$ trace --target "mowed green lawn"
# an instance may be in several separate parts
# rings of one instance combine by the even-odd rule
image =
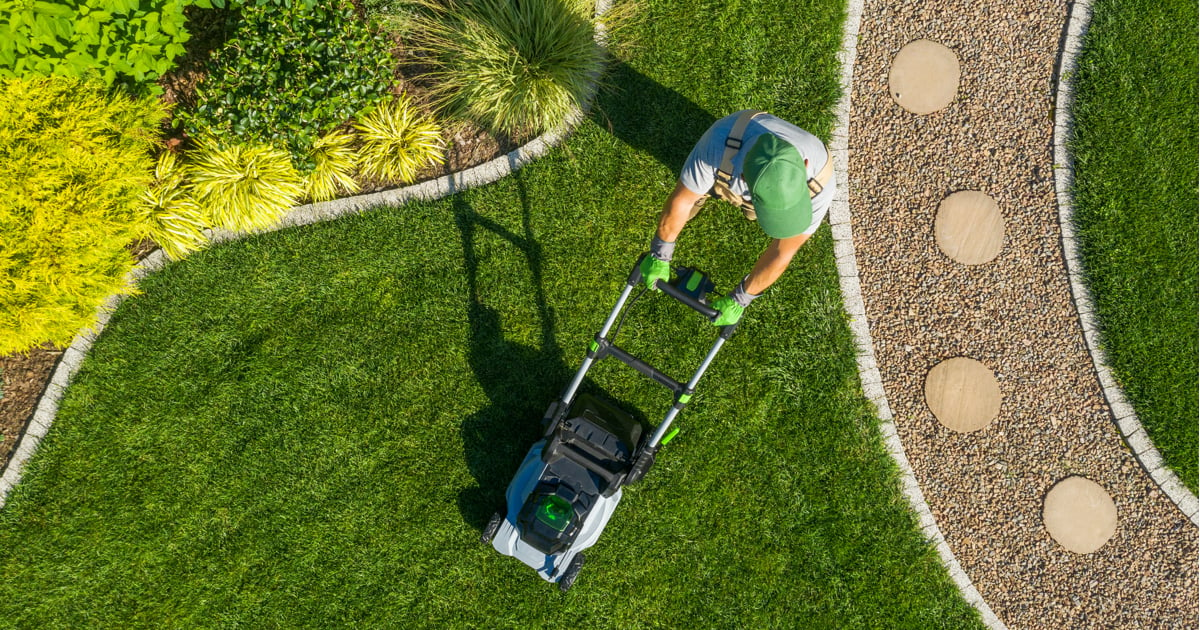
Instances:
[[[1098,0],[1079,63],[1074,114],[1075,132],[1071,145],[1076,164],[1075,215],[1090,290],[1093,296],[1109,361],[1144,426],[1167,462],[1193,492],[1197,491],[1200,433],[1198,337],[1200,329],[1198,294],[1198,157],[1198,64],[1197,3],[1191,0]]]
[[[626,36],[637,43],[614,66],[589,120],[553,154],[494,185],[433,203],[416,203],[214,247],[155,274],[115,314],[64,397],[58,419],[0,514],[0,627],[777,628],[972,628],[980,625],[917,528],[858,382],[852,337],[843,315],[828,226],[821,229],[767,296],[757,301],[678,422],[683,431],[662,451],[644,483],[629,490],[575,585],[565,596],[522,564],[478,543],[481,526],[503,501],[504,488],[538,432],[540,414],[568,380],[650,237],[655,216],[692,144],[715,118],[743,107],[762,107],[829,137],[843,5],[824,1],[799,11],[787,0],[729,3],[645,1],[640,26]],[[643,297],[634,307],[618,339],[621,345],[681,379],[697,364],[716,330],[668,298]],[[686,228],[675,258],[706,269],[727,290],[748,271],[768,239],[730,208],[713,206]],[[670,393],[611,360],[597,365],[587,386],[658,422]]]

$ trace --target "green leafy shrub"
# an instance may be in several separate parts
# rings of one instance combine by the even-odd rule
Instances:
[[[360,170],[366,177],[380,181],[395,181],[406,183],[413,181],[422,167],[439,163],[444,158],[444,144],[437,124],[417,111],[408,96],[401,96],[374,109],[354,125],[362,142],[359,154]]]
[[[296,205],[305,192],[303,182],[285,151],[266,145],[237,144],[225,145],[212,138],[200,139],[197,150],[189,154],[187,167],[188,187],[193,197],[202,209],[206,220],[215,226],[238,232],[247,232],[266,229],[276,225],[287,210]]]
[[[60,75],[81,77],[95,73],[110,85],[120,77],[146,86],[171,68],[173,60],[184,52],[183,44],[190,38],[185,26],[184,8],[189,5],[212,7],[209,0],[0,0],[0,15],[7,15],[9,20],[0,23],[0,76],[16,77]]]
[[[197,87],[197,105],[194,111],[180,111],[175,118],[191,136],[218,135],[243,142],[266,143],[287,147],[297,167],[305,173],[315,166],[307,154],[321,133],[340,125],[360,112],[389,97],[394,63],[384,37],[371,31],[357,16],[348,0],[325,3],[277,3],[245,4],[233,17],[229,39],[211,57],[208,74]]]
[[[153,164],[149,151],[156,140],[156,128],[167,113],[155,98],[136,99],[110,94],[102,84],[63,77],[0,80],[0,196],[0,355],[25,350],[47,342],[65,347],[80,329],[93,323],[97,307],[111,294],[129,291],[124,279],[135,263],[125,246],[146,232],[138,216],[139,196],[150,181]]]
[[[360,187],[353,177],[358,161],[358,157],[353,148],[354,138],[352,134],[340,131],[334,131],[317,140],[309,151],[309,157],[314,169],[305,178],[306,189],[310,198],[315,201],[325,201],[335,198],[340,192],[353,193],[360,191]]]
[[[436,103],[453,116],[463,117],[494,131],[510,134],[522,131],[540,132],[560,125],[575,107],[581,106],[592,84],[598,79],[604,64],[604,53],[593,37],[593,23],[579,11],[578,4],[555,0],[432,0],[422,3],[426,11],[412,18],[413,22],[406,30],[428,58],[420,58],[420,63],[434,63],[431,85]]]
[[[154,183],[142,193],[141,219],[148,227],[148,236],[157,243],[169,257],[178,260],[203,246],[207,241],[203,231],[208,227],[202,208],[192,197],[185,185],[184,171],[173,152],[164,152],[156,162]]]

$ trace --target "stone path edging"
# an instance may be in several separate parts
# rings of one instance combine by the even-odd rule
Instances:
[[[1200,526],[1200,512],[1197,495],[1184,485],[1173,471],[1164,465],[1161,455],[1144,429],[1108,365],[1106,353],[1101,345],[1099,329],[1090,293],[1084,281],[1083,264],[1078,250],[1073,219],[1073,158],[1067,146],[1072,127],[1071,112],[1074,96],[1072,83],[1083,38],[1091,19],[1091,0],[1076,0],[1073,4],[1067,26],[1057,81],[1054,136],[1055,183],[1062,237],[1062,247],[1069,275],[1070,288],[1082,328],[1085,341],[1103,391],[1121,435],[1138,461],[1167,496],[1194,524]]]
[[[410,186],[363,195],[298,206],[289,211],[278,224],[263,232],[318,223],[383,206],[394,206],[413,200],[436,200],[470,188],[493,183],[543,156],[565,139],[583,119],[595,93],[595,83],[585,96],[585,107],[572,113],[560,128],[547,132],[505,155],[469,169]],[[20,480],[25,464],[36,450],[55,418],[63,393],[98,335],[102,332],[112,314],[126,296],[118,294],[109,297],[97,310],[97,324],[79,333],[61,357],[28,425],[0,476],[0,509],[4,506],[10,492]],[[159,248],[138,264],[126,278],[126,285],[135,286],[142,278],[166,266],[167,258]],[[206,231],[210,245],[239,239],[252,235],[217,229]],[[602,17],[612,5],[612,0],[596,0],[596,17]],[[604,45],[606,34],[603,23],[596,24],[596,40]]]
[[[838,189],[828,215],[834,242],[834,249],[844,307],[858,347],[857,361],[863,393],[876,408],[880,431],[887,451],[899,468],[902,491],[916,514],[922,531],[928,541],[936,547],[939,557],[964,599],[978,610],[985,625],[994,630],[1005,630],[1006,626],[991,609],[963,569],[942,533],[920,488],[897,431],[877,364],[859,279],[849,209],[848,152],[849,128],[853,73],[864,0],[848,0],[842,43],[838,58],[842,66],[841,83],[843,92],[836,107],[837,124],[831,136],[830,152],[834,160]]]

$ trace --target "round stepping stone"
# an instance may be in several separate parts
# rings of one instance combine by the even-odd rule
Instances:
[[[1001,401],[1000,388],[991,370],[976,360],[964,357],[957,357],[942,362],[932,368],[926,377],[925,390],[926,402],[939,422],[955,432],[966,433],[983,429],[998,415]]]
[[[957,92],[960,75],[959,61],[955,53],[945,46],[929,40],[922,39],[914,41],[903,47],[895,57],[889,75],[889,88],[891,96],[901,107],[915,114],[924,115],[943,109],[953,101]]]
[[[1095,482],[1080,476],[1071,476],[1060,481],[1050,490],[1045,499],[1043,513],[1044,524],[1052,538],[1066,549],[1079,554],[1091,553],[1101,548],[1114,534],[1117,526],[1117,510],[1111,497],[1104,488]]]
[[[1003,248],[1005,232],[1005,222],[997,204],[990,196],[978,191],[962,191],[952,194],[941,202],[935,224],[935,234],[938,245],[946,255],[958,262],[967,265],[975,265],[991,262]]]

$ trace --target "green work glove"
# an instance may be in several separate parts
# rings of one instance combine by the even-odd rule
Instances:
[[[746,278],[728,296],[722,297],[713,302],[712,307],[720,312],[718,316],[712,323],[716,326],[725,326],[735,324],[739,322],[746,307],[759,296],[746,291]]]
[[[655,257],[652,253],[644,257],[639,268],[646,286],[656,291],[659,291],[655,286],[656,281],[660,279],[669,282],[670,276],[670,267],[668,262]]]
[[[745,307],[735,301],[733,297],[725,296],[718,299],[712,303],[712,308],[719,310],[719,316],[711,322],[715,326],[726,326],[735,324],[741,319]]]

